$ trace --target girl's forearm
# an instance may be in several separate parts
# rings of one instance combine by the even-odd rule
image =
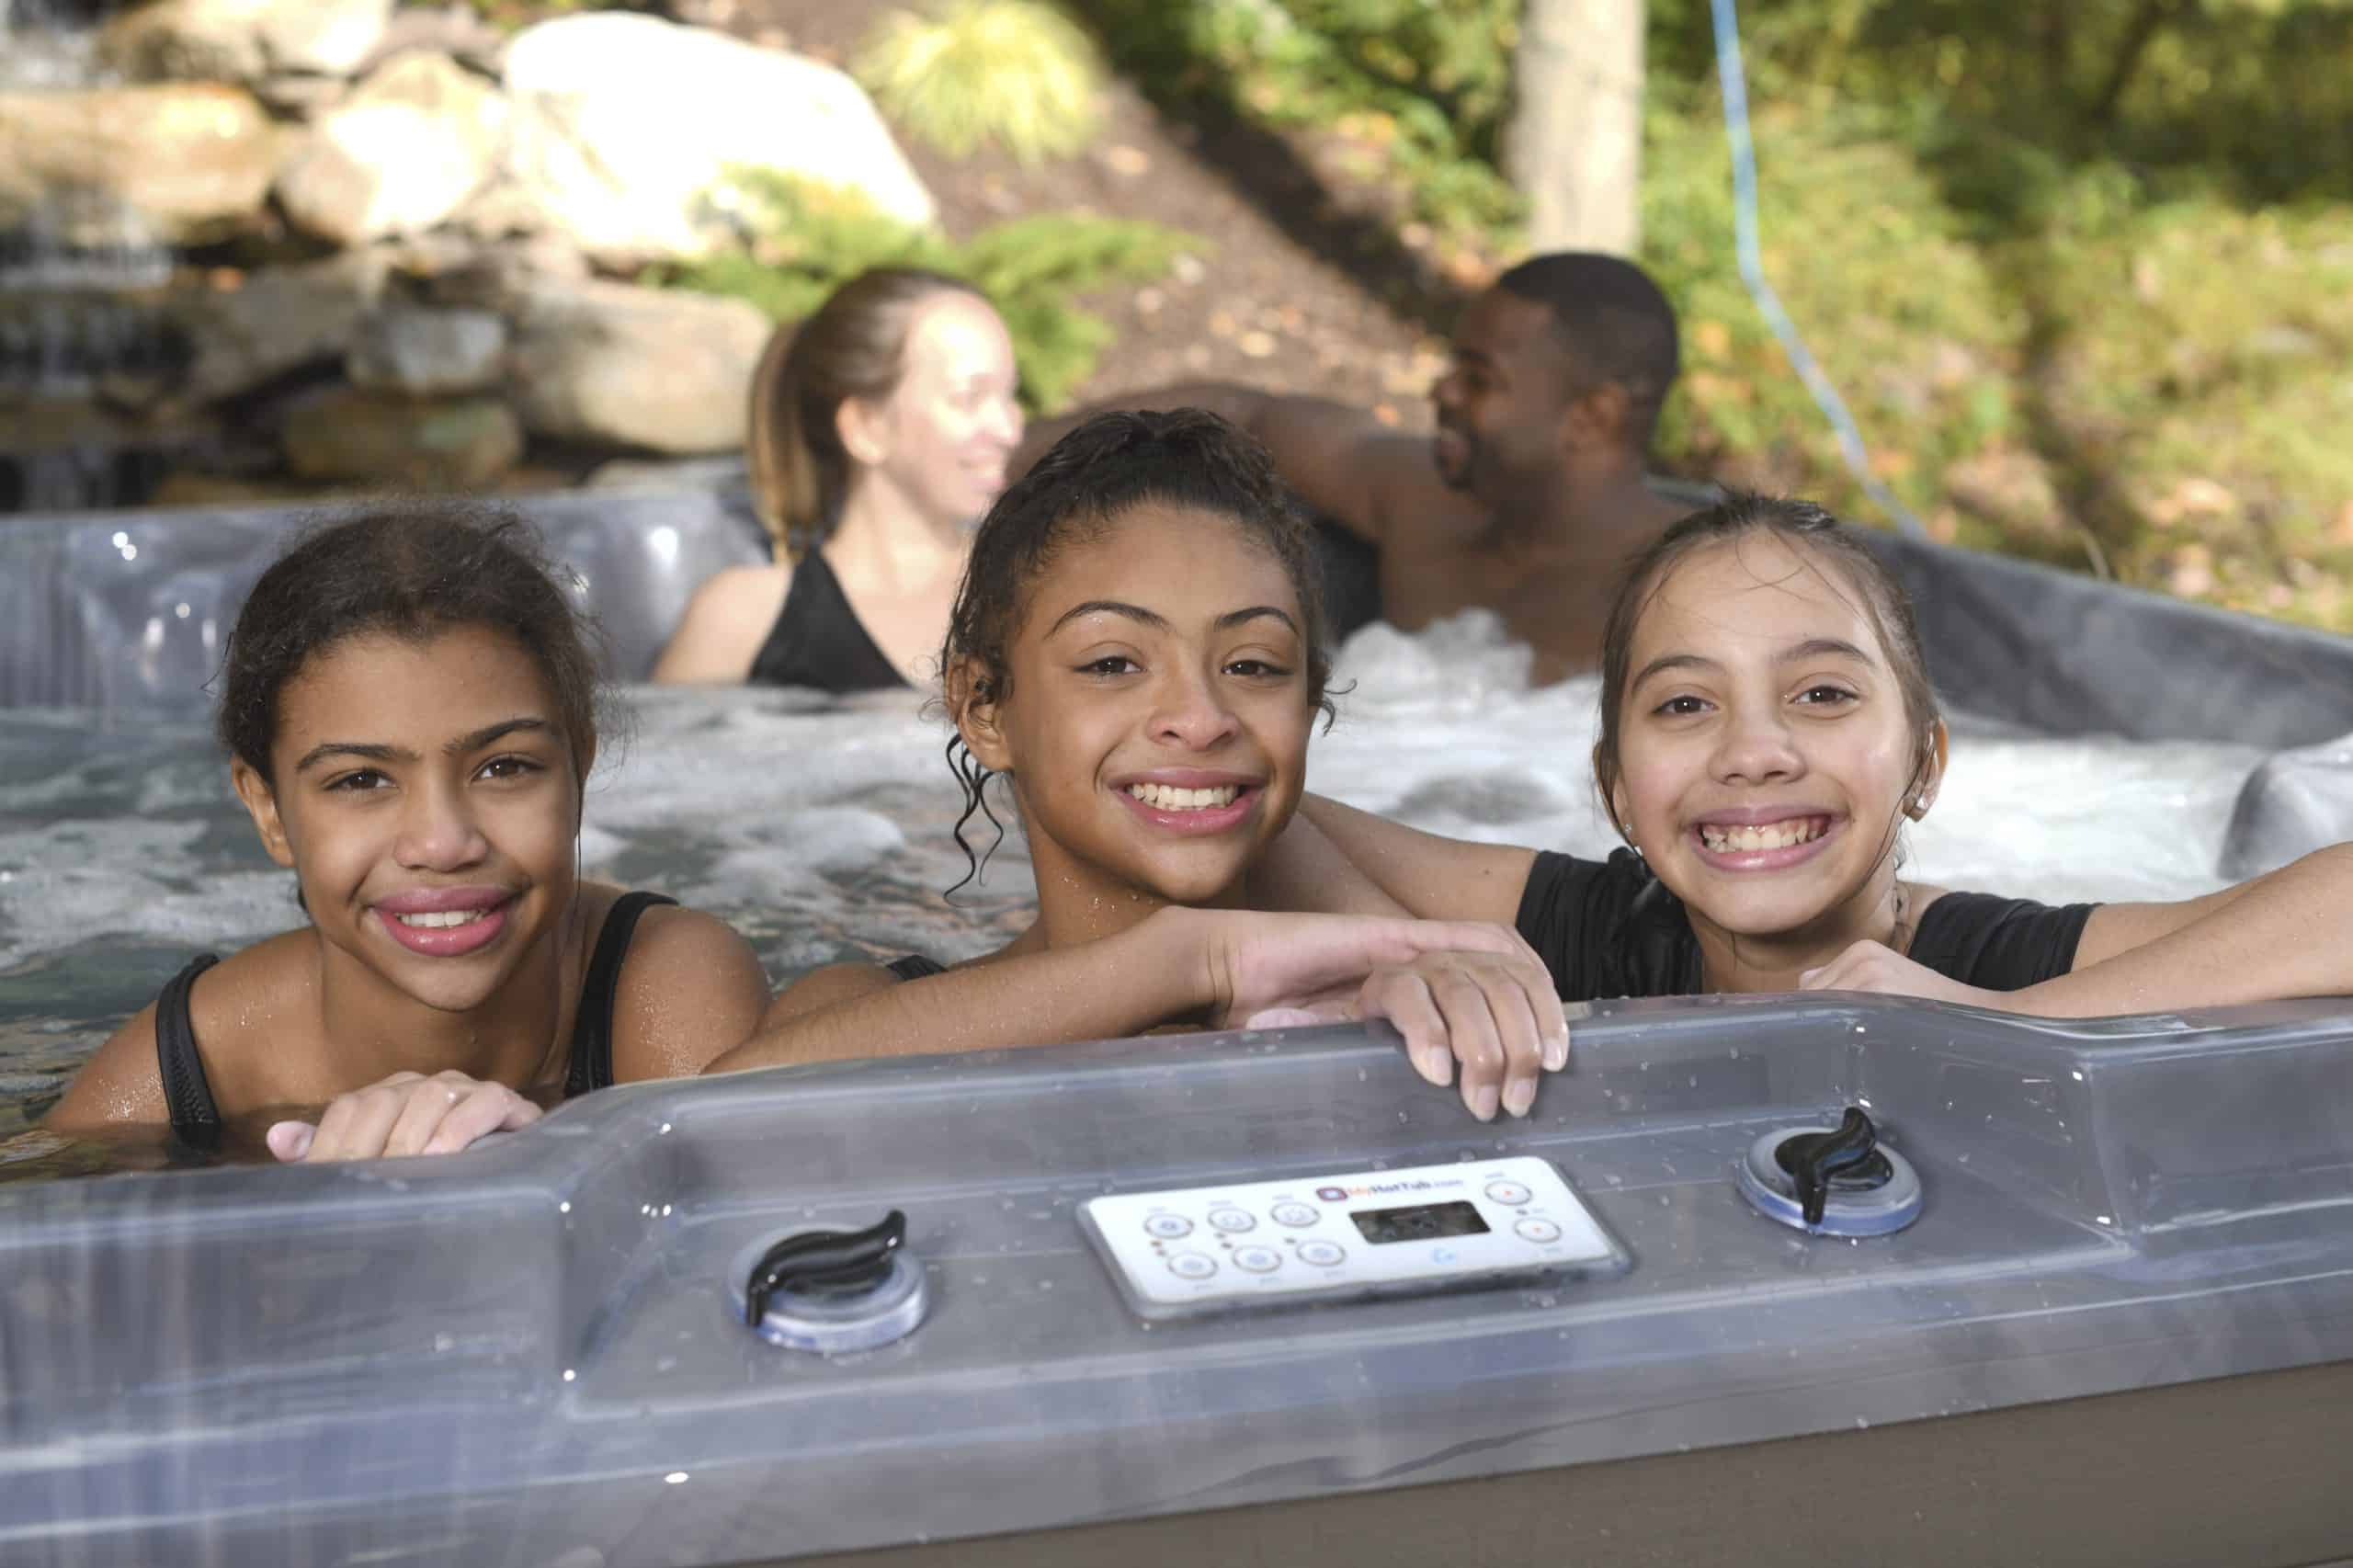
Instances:
[[[2018,1010],[2051,1017],[2097,1017],[2309,996],[2353,995],[2353,843],[2318,850],[2246,886],[2238,897],[2189,924],[2067,975],[2009,994]]]
[[[1121,1037],[1137,1034],[1212,1004],[1211,977],[1199,939],[1194,911],[1162,910],[1124,933],[1073,947],[998,960],[901,983],[892,983],[812,1010],[788,1010],[780,998],[751,1039],[707,1065],[706,1074],[813,1062],[941,1053]]]

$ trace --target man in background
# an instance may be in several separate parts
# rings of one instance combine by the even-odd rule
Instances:
[[[1125,407],[1206,406],[1248,429],[1268,448],[1284,477],[1310,508],[1377,551],[1381,616],[1408,631],[1470,606],[1491,607],[1536,653],[1534,679],[1550,683],[1597,666],[1601,619],[1619,565],[1688,509],[1648,488],[1645,463],[1658,415],[1679,368],[1676,317],[1661,291],[1638,267],[1605,255],[1558,252],[1513,267],[1465,308],[1452,337],[1450,366],[1431,390],[1438,430],[1427,437],[1392,431],[1366,412],[1316,398],[1267,393],[1226,384],[1185,384],[1119,401]],[[1077,416],[1037,428],[1011,466],[1023,472]]]

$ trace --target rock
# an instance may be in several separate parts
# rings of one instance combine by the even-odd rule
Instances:
[[[400,5],[369,59],[358,68],[361,74],[369,73],[398,54],[417,49],[449,56],[493,79],[502,75],[506,39],[470,6],[457,3],[438,9],[416,5]]]
[[[297,506],[319,497],[321,487],[183,470],[165,476],[146,498],[147,506],[160,508],[185,508],[227,506]]]
[[[514,344],[507,368],[527,428],[536,435],[610,443],[676,454],[719,451],[740,446],[745,440],[748,383],[773,324],[760,312],[738,301],[608,283],[539,284],[518,299],[513,307]]]
[[[108,199],[139,215],[165,243],[188,243],[217,238],[251,223],[265,199],[282,154],[281,131],[253,96],[240,89],[210,85],[100,88],[73,91],[0,93],[0,217],[21,216],[74,193]]]
[[[511,300],[547,281],[584,281],[592,275],[586,259],[567,242],[548,233],[484,243],[472,240],[447,229],[392,246],[389,254],[393,269],[401,275],[410,297],[429,304],[499,311]]]
[[[636,260],[701,254],[721,224],[723,187],[733,167],[771,168],[856,188],[885,213],[924,225],[936,214],[932,200],[864,92],[844,73],[817,62],[639,15],[608,12],[545,21],[515,36],[506,57],[506,87],[517,110],[503,224],[515,226],[517,202],[542,226],[570,236],[598,260],[616,267]]]
[[[288,465],[296,475],[313,480],[362,480],[430,490],[460,490],[482,487],[513,466],[523,453],[524,435],[512,411],[497,398],[475,398],[456,402],[430,402],[355,389],[340,389],[290,412],[281,436]]]
[[[403,305],[385,308],[363,322],[347,367],[355,386],[426,396],[483,391],[497,384],[507,338],[506,322],[494,312],[477,310],[437,310]]]
[[[180,396],[202,403],[244,392],[308,365],[341,363],[349,353],[360,324],[382,294],[386,267],[382,258],[367,253],[349,253],[301,267],[276,268],[247,276],[238,289],[189,290],[173,302],[172,314],[192,348],[192,360]]]
[[[100,60],[132,81],[201,80],[253,81],[272,71],[345,75],[354,73],[376,48],[390,20],[393,0],[151,0],[119,12],[102,29],[98,46]]]
[[[508,119],[505,102],[495,92],[446,56],[419,52],[398,57],[358,87],[347,101],[322,118],[287,165],[278,182],[278,197],[290,220],[305,231],[345,245],[431,228],[454,212],[494,172]]]
[[[700,490],[746,494],[748,479],[744,460],[737,454],[682,459],[619,459],[601,464],[578,483],[582,490],[623,492],[650,490],[662,491]]]
[[[307,122],[313,121],[340,104],[349,96],[349,85],[339,78],[301,74],[270,75],[252,84],[252,91],[278,117]]]

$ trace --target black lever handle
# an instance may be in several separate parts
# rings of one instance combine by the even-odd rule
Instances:
[[[1807,1225],[1821,1224],[1835,1177],[1856,1171],[1867,1179],[1877,1174],[1882,1183],[1893,1171],[1876,1149],[1877,1132],[1869,1116],[1859,1107],[1847,1108],[1840,1125],[1834,1132],[1798,1134],[1783,1141],[1775,1151],[1775,1160],[1791,1177]]]
[[[827,1291],[847,1293],[873,1288],[888,1275],[895,1252],[904,1241],[906,1221],[904,1212],[893,1209],[875,1227],[857,1232],[809,1231],[789,1236],[771,1246],[755,1264],[746,1281],[745,1324],[756,1329],[765,1318],[769,1296],[779,1290],[803,1293]]]

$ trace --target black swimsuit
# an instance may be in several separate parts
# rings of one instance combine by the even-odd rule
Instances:
[[[1540,851],[1530,868],[1518,913],[1517,928],[1548,966],[1563,1000],[1692,994],[1702,990],[1700,948],[1681,903],[1631,850],[1620,848],[1600,862]],[[2012,992],[2070,972],[2083,930],[2096,904],[2052,906],[1982,893],[1948,892],[1931,903],[1920,917],[1908,951],[1912,960],[1969,986]]]
[[[946,966],[925,955],[911,954],[888,963],[885,967],[902,982],[916,980],[946,972]]]
[[[910,683],[880,648],[850,606],[837,578],[821,553],[812,549],[794,567],[787,597],[776,621],[754,660],[747,680],[752,684],[811,687],[835,694],[907,687]]]
[[[567,1098],[613,1085],[612,1019],[620,971],[638,921],[647,908],[676,902],[659,893],[628,892],[617,898],[604,921],[583,983],[564,1086]],[[197,956],[165,986],[156,1002],[155,1030],[159,1071],[175,1135],[195,1148],[209,1150],[218,1146],[222,1122],[201,1062],[190,1016],[190,996],[196,978],[220,961],[214,954]]]

